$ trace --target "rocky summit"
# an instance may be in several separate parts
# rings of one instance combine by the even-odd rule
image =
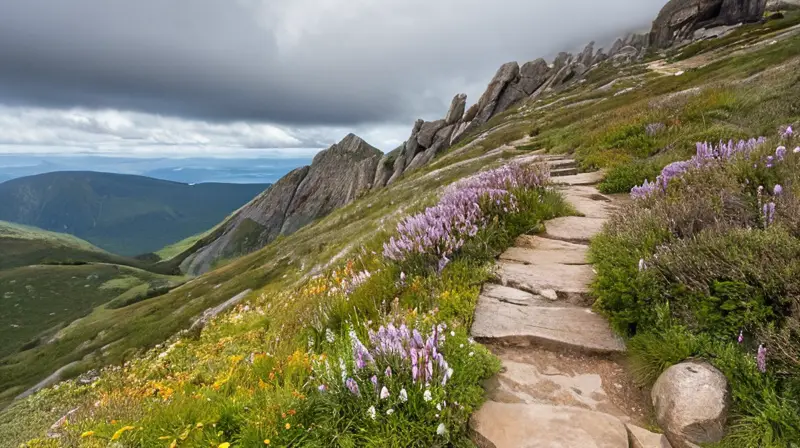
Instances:
[[[754,22],[762,19],[767,4],[767,0],[671,0],[662,10],[654,22],[650,37],[650,44],[657,48],[666,48],[680,42],[691,40],[695,32],[703,28],[710,28],[718,26],[728,26],[746,22]]]
[[[382,153],[354,134],[349,134],[340,142],[317,154],[310,165],[295,169],[239,210],[219,227],[210,237],[204,239],[182,263],[181,270],[194,276],[210,270],[216,261],[245,254],[261,248],[279,236],[291,234],[307,224],[353,201],[362,193],[369,190]]]

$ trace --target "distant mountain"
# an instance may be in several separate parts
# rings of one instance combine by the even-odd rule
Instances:
[[[0,184],[0,220],[33,226],[43,229],[75,235],[105,250],[122,255],[134,255],[156,251],[167,245],[207,230],[267,188],[270,184],[231,184],[213,183],[192,185],[138,176],[93,172],[76,171],[50,173],[14,179]]]
[[[349,134],[340,142],[317,154],[310,165],[299,168],[285,175],[270,188],[255,198],[177,257],[178,262],[182,258],[181,270],[194,275],[208,272],[219,260],[234,258],[258,250],[281,235],[290,235],[306,225],[355,200],[371,188],[382,153],[354,134]]]

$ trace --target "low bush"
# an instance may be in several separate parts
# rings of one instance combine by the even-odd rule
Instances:
[[[651,384],[665,368],[690,357],[703,357],[719,368],[730,381],[734,405],[730,431],[722,446],[785,446],[800,441],[800,377],[798,349],[800,345],[800,208],[796,189],[800,183],[800,149],[791,150],[795,143],[790,127],[771,145],[763,139],[716,145],[698,144],[694,158],[666,166],[655,180],[632,189],[633,203],[611,220],[604,231],[592,243],[591,252],[598,274],[594,287],[599,298],[595,306],[609,317],[615,329],[631,338],[629,345],[635,374],[642,384]]]

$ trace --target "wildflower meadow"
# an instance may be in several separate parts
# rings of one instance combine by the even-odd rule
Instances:
[[[604,232],[593,241],[591,252],[598,274],[594,289],[599,299],[595,307],[607,315],[618,332],[627,335],[635,373],[643,385],[650,385],[666,367],[691,357],[706,358],[726,375],[732,388],[733,408],[731,430],[721,446],[789,446],[790,441],[800,440],[800,238],[800,142],[789,125],[774,137],[722,142],[717,145],[698,143],[693,158],[668,164],[656,178],[632,189],[633,202],[610,221]]]
[[[64,446],[103,447],[115,442],[123,446],[203,447],[304,446],[452,446],[467,443],[467,419],[483,400],[482,382],[500,368],[494,356],[467,336],[482,281],[488,280],[493,259],[520,234],[537,230],[543,220],[569,212],[558,193],[548,187],[549,173],[545,164],[522,165],[512,164],[478,173],[445,187],[436,204],[400,219],[395,232],[380,234],[352,252],[349,258],[306,280],[292,290],[262,290],[230,312],[210,322],[199,335],[185,331],[151,351],[120,366],[106,368],[91,386],[72,381],[33,397],[31,406],[44,400],[67,400],[75,410],[54,432],[60,437],[29,440],[29,447]]]

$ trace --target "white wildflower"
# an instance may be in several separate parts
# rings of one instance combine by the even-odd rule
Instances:
[[[373,420],[377,419],[376,418],[376,410],[374,406],[372,406],[367,410],[369,417]]]
[[[432,395],[430,391],[431,390],[425,390],[423,397],[424,401],[429,402],[432,400]]]
[[[335,342],[336,338],[333,332],[330,328],[327,328],[325,333],[326,341],[331,344]]]
[[[390,397],[390,393],[386,386],[383,386],[383,387],[380,392],[380,397],[381,399],[385,399]]]
[[[386,411],[386,415],[392,415],[394,412],[394,410],[390,408]]]
[[[407,392],[404,388],[400,391],[399,395],[401,402],[406,402],[408,401],[408,397]]]
[[[437,428],[436,431],[437,435],[443,435],[447,432],[444,423],[440,423]]]

